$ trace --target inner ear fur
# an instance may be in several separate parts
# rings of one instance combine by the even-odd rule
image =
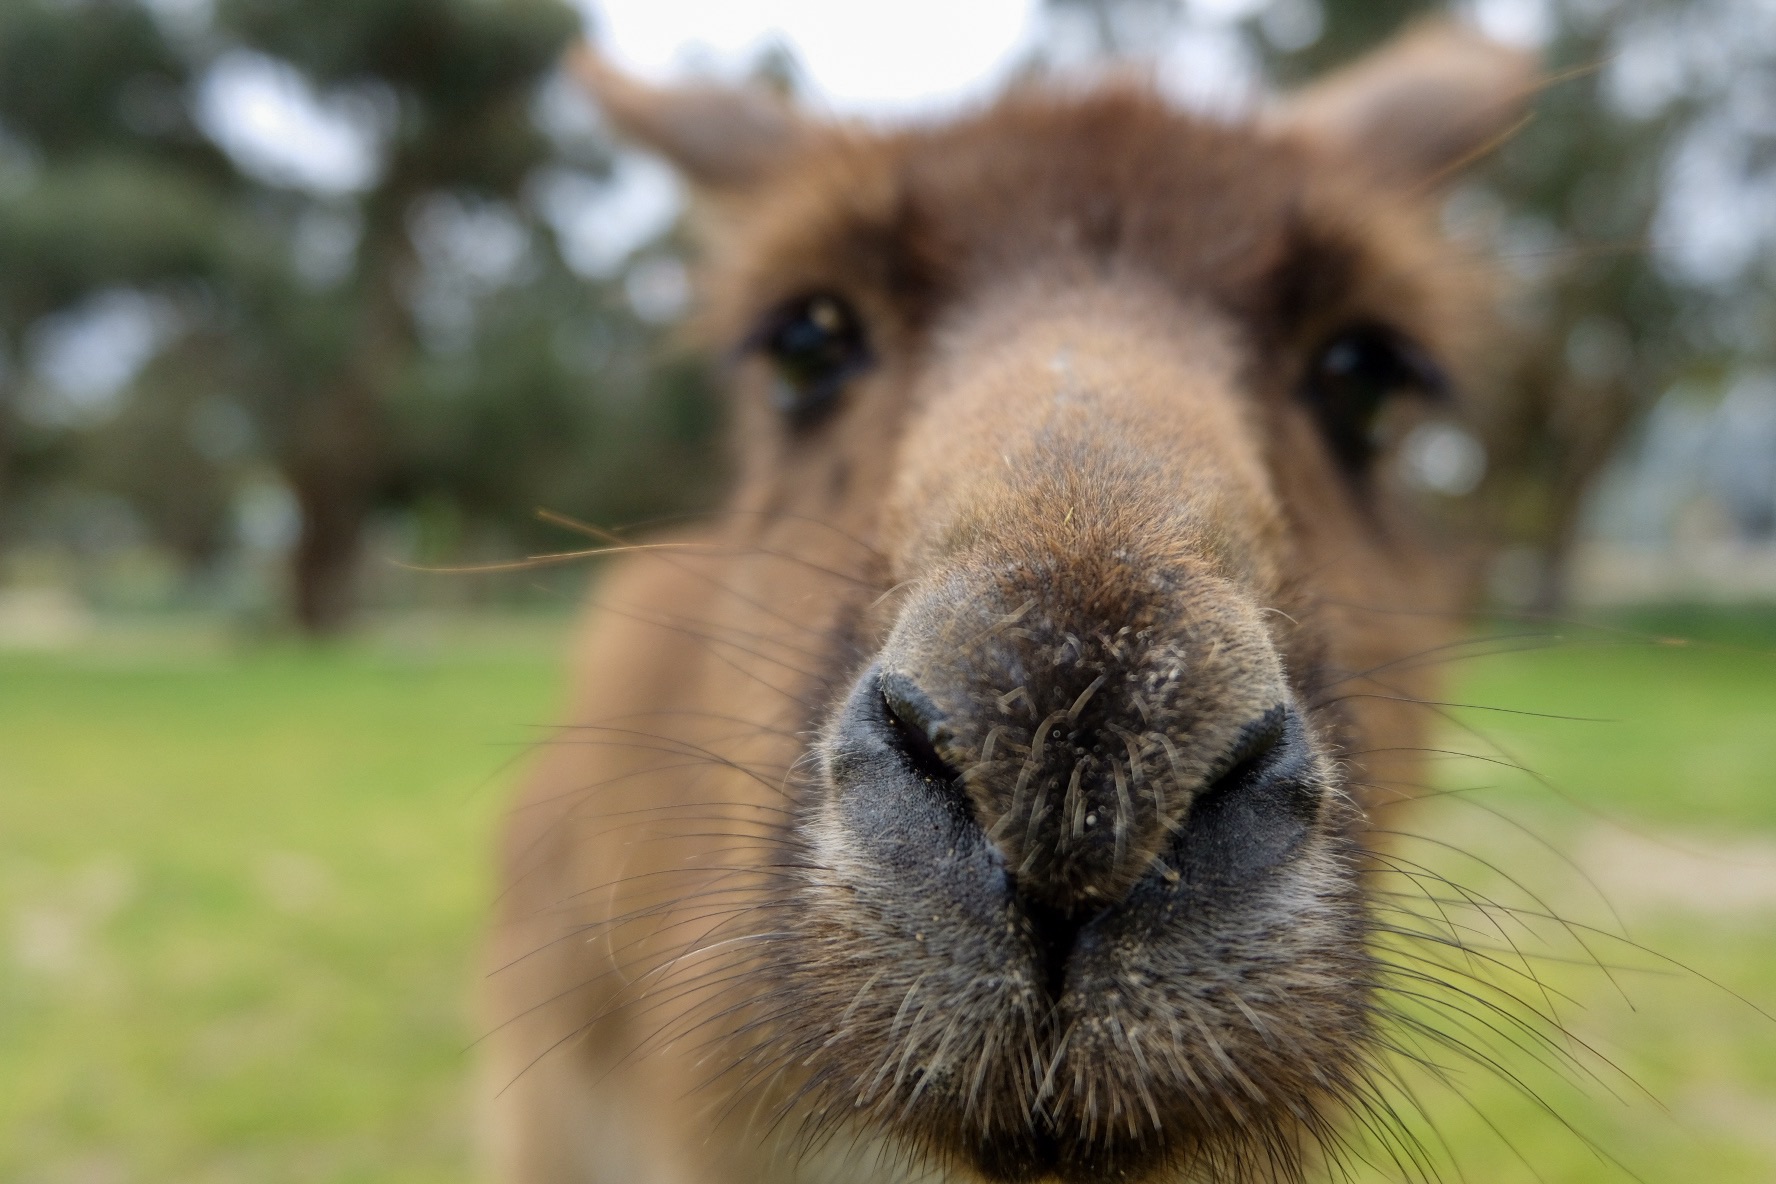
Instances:
[[[777,163],[795,151],[811,132],[811,124],[781,96],[763,86],[696,84],[664,87],[647,84],[616,69],[588,43],[571,52],[567,62],[574,76],[596,100],[607,119],[622,136],[656,152],[675,165],[688,180],[702,188],[714,190],[743,188],[769,173]]]
[[[1278,101],[1266,121],[1322,143],[1346,157],[1361,161],[1386,181],[1431,188],[1447,180],[1513,130],[1543,82],[1536,56],[1491,40],[1470,27],[1445,19],[1432,19],[1414,25],[1377,50]]]

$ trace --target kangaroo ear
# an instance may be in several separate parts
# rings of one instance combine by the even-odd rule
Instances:
[[[782,97],[762,86],[725,86],[701,84],[662,88],[636,80],[612,66],[587,43],[570,52],[567,65],[621,135],[664,156],[694,184],[713,189],[744,187],[765,175],[809,136],[811,124]]]
[[[1267,121],[1320,141],[1344,155],[1364,161],[1383,178],[1406,184],[1432,186],[1447,180],[1514,128],[1543,81],[1534,55],[1494,42],[1472,29],[1447,20],[1430,19],[1413,26],[1376,51],[1279,101]]]

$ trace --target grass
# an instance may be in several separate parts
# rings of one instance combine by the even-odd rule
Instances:
[[[0,658],[0,913],[12,942],[0,967],[0,1179],[12,1181],[455,1181],[469,1176],[464,1050],[472,1026],[466,1009],[475,927],[489,897],[486,849],[510,763],[554,707],[557,661],[541,646],[242,651],[187,645]]]
[[[559,698],[559,627],[547,624],[494,635],[369,640],[334,649],[232,648],[214,637],[157,630],[52,654],[0,654],[0,1180],[45,1184],[473,1180],[467,1077],[473,948],[489,895],[489,838],[516,759]],[[1605,976],[1558,926],[1518,919],[1551,956],[1534,964],[1567,1024],[1598,1052],[1577,1055],[1602,1081],[1574,1088],[1505,1050],[1579,1135],[1485,1073],[1462,1079],[1460,1097],[1415,1078],[1470,1181],[1765,1180],[1776,1178],[1776,1025],[1701,975],[1776,1012],[1776,888],[1758,895],[1755,867],[1776,844],[1776,613],[1630,621],[1634,634],[1579,630],[1558,646],[1467,662],[1452,696],[1466,702],[1604,719],[1595,723],[1470,711],[1463,716],[1557,788],[1493,764],[1452,763],[1443,784],[1485,792],[1452,796],[1414,820],[1415,829],[1484,853],[1601,930],[1618,928],[1690,969],[1679,973],[1625,941],[1597,937],[1590,954],[1631,969]],[[1415,856],[1499,897],[1517,891],[1485,867],[1427,842]],[[1492,812],[1515,816],[1623,899],[1612,914],[1574,869]],[[1674,862],[1693,871],[1664,896],[1653,890]],[[1632,1174],[1587,1150],[1586,1137],[1621,1159]],[[1647,643],[1643,633],[1687,637],[1687,646]],[[1479,742],[1452,729],[1450,747]]]

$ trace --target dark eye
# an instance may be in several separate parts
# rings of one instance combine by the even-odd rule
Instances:
[[[1324,345],[1310,365],[1301,394],[1315,416],[1335,458],[1346,471],[1356,476],[1366,472],[1383,442],[1384,408],[1397,395],[1414,393],[1434,399],[1443,397],[1447,385],[1440,370],[1416,345],[1392,330],[1378,327],[1361,327],[1340,332]]]
[[[806,424],[830,407],[845,382],[869,364],[870,357],[860,321],[848,304],[832,294],[816,294],[787,303],[768,319],[754,340],[777,368],[772,401],[793,421]]]

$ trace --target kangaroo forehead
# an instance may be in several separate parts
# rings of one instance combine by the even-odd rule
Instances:
[[[1417,266],[1443,249],[1402,200],[1374,185],[1359,170],[1252,125],[1217,122],[1178,111],[1153,94],[1129,87],[1079,95],[1027,94],[955,122],[890,134],[842,133],[815,146],[795,171],[751,208],[739,270],[749,297],[777,297],[824,285],[870,289],[915,323],[953,297],[1012,274],[1055,266],[1139,271],[1181,292],[1206,295],[1247,322],[1284,328],[1327,307],[1353,301],[1392,305],[1410,319],[1428,269]],[[1379,290],[1375,277],[1388,277],[1390,290]]]

